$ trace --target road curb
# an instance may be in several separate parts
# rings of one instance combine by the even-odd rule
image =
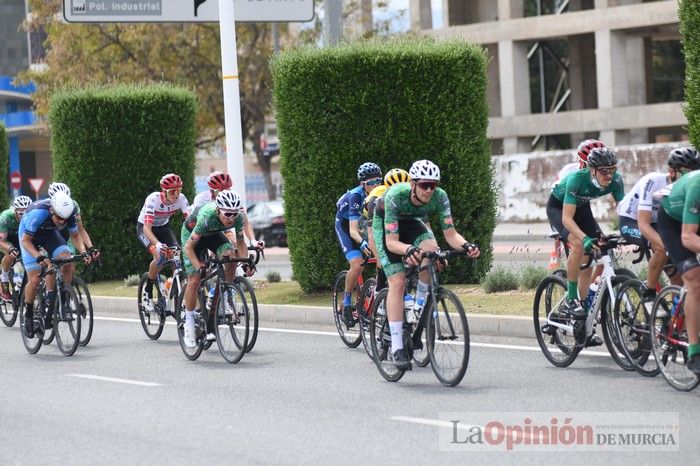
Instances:
[[[258,304],[260,322],[267,324],[274,324],[291,325],[304,328],[335,327],[334,320],[330,309],[326,307],[290,305],[278,305]],[[501,315],[467,314],[471,334],[523,338],[534,338],[532,319],[528,317]],[[137,298],[128,298],[97,296],[92,296],[93,304],[96,314],[116,314],[133,317],[137,317]]]

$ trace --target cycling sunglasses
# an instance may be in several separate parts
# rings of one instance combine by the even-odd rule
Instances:
[[[170,189],[164,189],[163,191],[167,197],[171,192],[176,192],[180,193],[182,190],[182,188],[172,188]]]
[[[370,186],[376,186],[383,182],[382,178],[375,178],[373,179],[367,180],[365,183]]]
[[[437,187],[438,183],[434,181],[422,181],[417,183],[418,187],[425,191],[432,190],[434,191]]]
[[[616,173],[617,169],[617,167],[611,167],[609,168],[597,168],[596,171],[602,175],[605,176],[612,176]]]
[[[234,212],[226,211],[221,211],[221,214],[226,218],[236,218],[239,214],[239,212],[238,211]]]

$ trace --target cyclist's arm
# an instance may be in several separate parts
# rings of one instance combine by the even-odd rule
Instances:
[[[651,242],[654,248],[659,248],[663,249],[663,243],[661,239],[659,234],[654,230],[651,224],[652,215],[652,211],[638,209],[638,225],[640,230],[642,234],[647,240]]]
[[[87,231],[84,227],[82,220],[78,220],[77,222],[79,233],[82,239],[84,245],[86,249],[92,248],[93,244],[89,235]]]
[[[245,235],[249,240],[251,243],[255,241],[255,234],[252,226],[248,220],[246,215],[244,223],[244,231]]]
[[[467,242],[463,236],[457,232],[455,228],[451,228],[443,231],[445,239],[452,248],[456,250],[461,250],[463,244]]]
[[[4,231],[0,230],[0,248],[5,254],[9,254],[10,249],[12,246],[12,244],[5,240],[8,236],[7,231]]]
[[[244,238],[242,237],[241,237],[236,239],[236,244],[237,254],[239,258],[244,258],[248,257],[248,254],[247,245]]]
[[[563,225],[570,233],[570,239],[572,235],[577,241],[583,241],[583,239],[586,235],[578,226],[574,220],[574,216],[577,208],[576,204],[566,204],[566,202],[563,206],[562,221]]]
[[[32,242],[33,236],[26,233],[25,232],[20,240],[21,246],[32,256],[36,258],[41,255]]]
[[[144,235],[148,238],[152,245],[155,246],[158,242],[158,240],[154,234],[152,230],[152,223],[144,223],[143,231]]]
[[[193,233],[192,234],[185,244],[184,249],[185,253],[190,261],[194,269],[197,270],[201,268],[202,264],[197,256],[195,252],[195,247],[200,238],[199,234]]]
[[[682,245],[686,248],[697,254],[700,253],[700,236],[698,236],[698,224],[689,224],[683,223],[681,235]]]
[[[395,254],[402,256],[406,254],[407,249],[413,245],[404,243],[399,240],[399,236],[398,232],[396,233],[386,234],[385,238],[387,249]]]
[[[363,239],[359,229],[359,224],[358,220],[350,220],[349,223],[349,232],[352,239],[358,243],[362,243]]]
[[[84,253],[86,249],[81,235],[79,229],[74,232],[70,232],[70,237],[76,249],[79,254],[83,254]]]

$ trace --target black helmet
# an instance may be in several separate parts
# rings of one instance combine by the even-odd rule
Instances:
[[[358,169],[357,175],[360,182],[364,182],[365,181],[373,178],[382,177],[382,173],[380,168],[377,164],[370,162],[366,162],[361,165]]]
[[[682,168],[687,168],[691,170],[696,170],[700,168],[700,157],[696,149],[690,145],[686,147],[677,147],[670,152],[668,159],[668,166],[674,170],[678,170]]]
[[[593,168],[612,166],[617,165],[617,157],[614,151],[605,147],[593,149],[588,156],[588,167]]]

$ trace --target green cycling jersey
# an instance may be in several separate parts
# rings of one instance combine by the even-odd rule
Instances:
[[[594,180],[589,168],[586,168],[570,173],[552,189],[552,195],[564,204],[572,204],[580,207],[590,202],[591,200],[611,193],[618,203],[624,198],[624,183],[622,177],[619,173],[615,173],[609,185],[604,188],[597,186]]]
[[[693,171],[683,176],[672,185],[670,193],[662,201],[662,206],[668,215],[684,224],[691,224],[696,225],[700,224],[700,171]]]

